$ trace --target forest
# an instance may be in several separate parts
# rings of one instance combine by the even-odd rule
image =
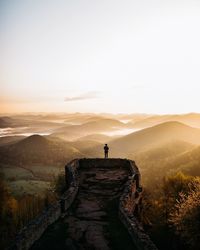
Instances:
[[[59,196],[63,191],[64,184],[64,180],[63,175],[59,175],[52,183],[52,191],[48,191],[44,194],[40,195],[33,195],[27,194],[21,197],[16,197],[12,195],[6,183],[1,176],[0,179],[0,198],[1,196],[0,203],[0,230],[1,234],[0,243],[0,248],[3,249],[10,246],[9,245],[12,239],[13,241],[20,230],[21,230],[37,217],[39,215],[47,209],[48,209],[49,205],[53,204],[57,200]]]
[[[200,177],[195,177],[186,175],[178,171],[177,173],[164,178],[159,188],[158,188],[153,191],[145,190],[143,205],[144,205],[143,214],[143,222],[147,231],[159,249],[184,249],[184,250],[188,249],[199,250],[200,226]]]

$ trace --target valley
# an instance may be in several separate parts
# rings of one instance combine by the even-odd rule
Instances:
[[[166,175],[178,171],[193,175],[200,174],[199,168],[200,158],[199,160],[200,128],[188,126],[197,124],[200,118],[199,114],[173,115],[132,115],[92,114],[77,113],[73,114],[34,114],[14,115],[10,117],[4,115],[0,119],[1,134],[0,141],[0,173],[9,184],[12,191],[19,194],[19,190],[27,190],[28,193],[33,193],[31,186],[33,181],[37,181],[35,185],[40,193],[44,191],[45,182],[48,190],[49,184],[62,170],[61,170],[66,163],[75,158],[92,157],[103,157],[103,144],[108,143],[110,148],[109,157],[116,157],[129,158],[135,160],[141,169],[144,185],[151,186],[151,181],[148,176],[153,175],[157,183]]]
[[[179,195],[175,182],[180,182],[179,186],[183,188],[188,185],[186,180],[196,181],[200,175],[200,129],[198,125],[200,114],[170,115],[165,116],[131,114],[133,115],[91,114],[78,113],[72,114],[24,114],[0,117],[1,134],[0,139],[0,182],[5,191],[9,206],[13,206],[19,218],[16,222],[15,229],[20,228],[50,204],[56,200],[63,191],[64,179],[64,166],[73,159],[82,158],[104,158],[103,146],[106,142],[109,147],[109,158],[127,158],[135,161],[139,167],[142,178],[142,183],[144,190],[144,202],[145,212],[143,220],[150,234],[154,240],[163,250],[167,249],[161,241],[157,241],[157,234],[161,232],[163,238],[171,238],[164,227],[168,226],[168,220],[163,220],[164,202],[165,195],[163,189],[167,182],[172,182],[172,188],[170,202],[174,207],[176,200],[173,195]],[[102,183],[105,189],[107,177],[109,181],[116,176],[114,172],[107,172],[109,176],[104,176],[104,170],[100,168],[96,174],[91,173],[87,176],[83,171],[84,180],[81,185],[79,194],[73,206],[69,216],[56,224],[56,228],[52,225],[38,244],[32,249],[42,249],[46,247],[54,249],[54,243],[49,240],[49,235],[56,233],[52,238],[56,241],[59,233],[60,249],[67,244],[73,249],[84,243],[84,247],[111,249],[123,249],[118,240],[124,237],[129,250],[129,238],[124,231],[120,231],[120,238],[118,239],[118,233],[114,228],[121,228],[120,223],[111,219],[117,216],[113,210],[115,191],[120,191],[120,178],[118,187],[108,187],[106,194],[100,192]],[[90,236],[94,239],[94,246],[90,246]],[[69,237],[68,241],[61,231],[62,229]],[[118,171],[117,176],[123,179],[123,174]],[[35,213],[30,213],[31,207],[35,207]],[[148,227],[149,223],[153,223],[152,229]],[[108,237],[110,229],[113,234]],[[74,247],[74,238],[77,243]],[[154,210],[159,212],[154,214]]]

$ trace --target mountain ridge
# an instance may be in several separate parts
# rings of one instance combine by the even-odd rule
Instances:
[[[119,154],[120,155],[121,148],[125,148],[127,153],[130,153],[145,147],[162,143],[168,142],[172,140],[181,140],[194,144],[200,144],[200,129],[191,127],[182,123],[174,121],[170,121],[172,122],[167,122],[160,124],[134,132],[125,136],[115,139],[110,142],[110,147],[113,148],[114,154],[115,155]]]

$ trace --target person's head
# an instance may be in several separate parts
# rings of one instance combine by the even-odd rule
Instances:
[[[107,144],[104,145],[107,146]]]

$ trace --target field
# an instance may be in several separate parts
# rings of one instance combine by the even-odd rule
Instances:
[[[50,189],[50,184],[54,179],[61,171],[61,169],[57,167],[49,166],[41,166],[37,165],[39,166],[29,166],[26,168],[11,166],[1,166],[0,169],[0,173],[3,177],[4,179],[7,183],[11,193],[16,197],[22,197],[26,194],[34,195],[38,195],[40,196],[44,195],[46,191]]]
[[[37,180],[15,180],[17,181],[12,181],[8,182],[8,185],[10,189],[12,194],[16,197],[22,197],[27,194],[33,195],[42,196],[44,195],[46,191],[50,189],[50,182],[43,181]]]
[[[10,166],[11,167],[1,166],[0,169],[0,174],[2,174],[5,179],[5,180],[9,181],[22,180],[32,179],[34,177],[32,172],[26,169],[18,167]]]

